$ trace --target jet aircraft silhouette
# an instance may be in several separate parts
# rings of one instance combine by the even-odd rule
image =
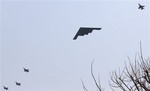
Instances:
[[[8,90],[8,87],[4,86],[2,87],[6,90]]]
[[[15,82],[17,86],[21,86],[21,83],[17,82]]]
[[[137,8],[143,10],[145,6],[141,5],[142,4],[137,4],[140,6]]]
[[[76,40],[78,36],[81,36],[88,35],[88,33],[90,33],[94,30],[101,30],[101,28],[92,28],[84,27],[80,27],[80,28],[74,37],[73,40]]]
[[[24,71],[25,72],[29,72],[29,69],[27,69],[23,67]]]

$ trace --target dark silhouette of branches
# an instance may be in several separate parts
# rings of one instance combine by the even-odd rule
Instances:
[[[99,75],[98,78],[98,82],[96,79],[93,72],[93,64],[94,60],[91,64],[91,74],[94,81],[94,85],[95,84],[97,89],[99,90],[97,91],[102,91],[102,90],[100,82]],[[84,91],[88,91],[88,90],[85,86],[83,81],[81,79],[82,83],[82,84]]]
[[[81,80],[84,91],[88,91],[84,84],[84,82],[82,80],[81,78]]]
[[[120,89],[122,90],[120,91],[150,91],[150,59],[144,59],[143,57],[141,45],[140,43],[140,54],[136,55],[134,61],[134,62],[133,64],[128,56],[129,64],[128,66],[125,62],[125,66],[124,69],[121,73],[119,70],[119,74],[117,71],[113,71],[111,75],[111,80],[110,85],[112,88],[113,91],[115,89],[113,88]]]
[[[91,64],[91,74],[95,84],[99,91],[102,91],[101,88],[99,77],[98,78],[98,82],[97,82],[93,72],[93,64],[94,60]]]
[[[122,71],[121,72],[119,68],[119,72],[115,70],[115,71],[112,72],[110,78],[111,78],[110,83],[110,87],[111,87],[113,91],[117,91],[115,90],[118,89],[121,91],[150,91],[150,60],[149,58],[145,59],[144,58],[142,53],[142,49],[141,44],[140,42],[140,52],[135,55],[134,61],[131,61],[130,57],[127,57],[129,61],[129,64],[125,63],[125,65]],[[94,84],[96,87],[98,91],[102,91],[102,88],[100,82],[99,77],[98,75],[98,80],[95,78],[93,70],[93,61],[91,64],[91,73],[94,83]],[[82,80],[81,79],[84,91],[88,91],[88,90],[85,86]]]

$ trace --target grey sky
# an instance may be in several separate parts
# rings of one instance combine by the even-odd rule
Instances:
[[[103,88],[110,91],[108,84],[109,76],[110,78],[109,72],[119,68],[123,68],[124,62],[127,61],[127,54],[133,60],[135,53],[139,51],[139,44],[142,40],[143,53],[146,58],[149,54],[149,4],[148,0],[130,1],[125,0],[121,1],[114,0],[108,1],[43,1],[2,1],[1,3],[1,60],[1,90],[3,85],[9,86],[10,91],[21,91],[25,90],[38,91],[49,91],[60,90],[65,91],[82,90],[82,85],[80,79],[82,78],[86,86],[93,91],[95,88],[90,72],[90,64],[94,59],[94,73],[96,76],[99,74]],[[74,35],[75,35],[79,28],[80,27],[100,27],[103,29],[99,31],[94,31],[88,35],[83,36],[79,36],[77,40],[73,40]],[[145,5],[145,10],[138,10],[138,3]],[[22,87],[16,87],[13,81],[18,81],[22,83]],[[22,67],[30,68],[30,73],[24,73]]]

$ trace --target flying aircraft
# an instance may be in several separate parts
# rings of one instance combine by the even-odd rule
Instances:
[[[25,72],[29,72],[29,69],[27,69],[23,67],[24,71]]]
[[[145,6],[142,5],[138,3],[139,7],[137,8],[143,10]]]
[[[4,86],[2,87],[6,90],[8,90],[8,87]]]
[[[15,82],[17,86],[21,86],[21,83],[15,81]]]
[[[90,33],[94,30],[101,30],[101,28],[94,28],[84,27],[80,27],[78,31],[74,37],[73,40],[76,40],[78,37],[79,36],[89,35],[87,34]]]

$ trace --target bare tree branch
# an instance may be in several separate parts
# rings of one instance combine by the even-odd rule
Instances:
[[[99,86],[95,78],[93,71],[93,64],[94,60],[91,64],[91,74],[95,84],[99,91],[103,91],[101,89],[101,86]]]
[[[93,70],[93,64],[94,60],[91,64],[91,74],[95,84],[97,89],[99,90],[97,91],[102,91],[100,81],[99,75],[98,78],[98,83],[94,75]],[[82,78],[81,80],[84,91],[88,91],[88,90],[85,86],[83,80],[82,82]]]
[[[121,72],[123,73],[120,73],[120,70],[118,74],[116,71],[112,72],[110,86],[113,88],[121,89],[123,91],[150,91],[150,59],[144,59],[142,52],[141,41],[140,43],[140,53],[137,59],[137,55],[135,55],[134,63],[131,63],[131,60],[128,56],[129,64],[128,66],[125,62],[125,66],[124,69],[126,69]]]
[[[84,91],[88,91],[84,84],[83,80],[81,79],[82,84]]]

